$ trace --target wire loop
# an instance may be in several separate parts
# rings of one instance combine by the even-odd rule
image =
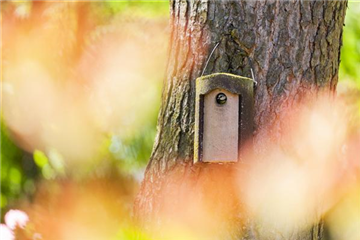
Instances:
[[[251,77],[256,87],[258,84],[258,83],[255,79],[255,77],[253,69],[253,65],[251,60],[249,56],[247,54],[246,56],[249,62],[251,74]],[[203,76],[203,74],[204,74],[210,60],[215,50],[218,46],[220,43],[219,41],[214,47],[211,52],[206,62],[203,70],[201,76]],[[239,46],[243,51],[244,49],[243,50],[239,44]]]

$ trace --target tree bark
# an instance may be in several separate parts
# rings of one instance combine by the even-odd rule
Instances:
[[[171,30],[169,59],[163,89],[161,109],[158,118],[158,131],[153,150],[135,206],[135,215],[144,222],[157,222],[161,226],[160,216],[165,208],[186,208],[186,201],[194,201],[185,196],[190,191],[209,204],[211,213],[215,215],[228,214],[232,216],[225,225],[238,225],[238,230],[222,235],[222,239],[263,239],[261,232],[246,215],[246,211],[241,202],[234,197],[234,165],[193,164],[193,156],[195,93],[195,79],[201,75],[208,57],[209,61],[204,75],[217,72],[228,73],[250,77],[251,64],[258,84],[255,92],[254,145],[255,153],[260,154],[266,147],[268,141],[278,141],[284,124],[279,117],[282,112],[304,98],[309,93],[316,94],[323,90],[334,92],[337,84],[340,59],[340,49],[342,41],[342,30],[347,5],[347,1],[218,1],[196,0],[172,0],[170,4],[170,22]],[[321,224],[302,231],[295,231],[290,239],[322,239]],[[273,233],[273,237],[265,239],[283,239],[280,234]],[[248,61],[247,55],[252,60],[252,64]],[[205,190],[211,188],[211,193]],[[223,189],[224,184],[229,187]],[[213,49],[213,55],[209,58]]]

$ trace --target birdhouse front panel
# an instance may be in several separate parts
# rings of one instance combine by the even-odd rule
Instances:
[[[239,118],[239,95],[235,94],[223,89],[215,89],[204,96],[203,134],[203,144],[202,149],[203,153],[202,160],[205,162],[236,162],[238,158],[238,140]]]

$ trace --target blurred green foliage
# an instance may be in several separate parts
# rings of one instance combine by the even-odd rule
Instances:
[[[162,17],[165,15],[167,15],[169,10],[168,1],[126,1],[122,2],[112,1],[108,1],[104,2],[96,3],[92,7],[103,9],[104,12],[110,12],[111,17],[115,14],[130,14],[133,16],[139,16],[152,18],[157,17]]]
[[[13,141],[10,139],[8,131],[2,120],[1,127],[1,197],[0,201],[2,213],[2,218],[5,209],[15,205],[18,198],[30,198],[35,190],[35,182],[38,176],[38,169],[35,165],[31,155],[25,152],[15,145]]]
[[[343,32],[343,44],[341,52],[341,60],[339,76],[340,74],[340,80],[349,80],[355,83],[358,89],[360,89],[360,26],[359,22],[360,10],[360,2],[349,2],[348,9],[346,14],[345,25]]]
[[[337,93],[344,101],[352,114],[350,122],[350,127],[354,133],[359,132],[360,112],[360,25],[358,19],[360,15],[360,2],[353,1],[349,1],[345,21],[345,25],[343,31],[343,45],[341,51],[341,60],[339,74],[339,83],[337,87]]]

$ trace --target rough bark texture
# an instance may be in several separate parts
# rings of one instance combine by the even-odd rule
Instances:
[[[206,61],[215,45],[219,43],[209,61],[205,74],[220,72],[230,73],[250,77],[250,65],[246,56],[251,57],[256,79],[258,83],[255,93],[255,115],[254,148],[260,154],[267,141],[277,139],[281,136],[282,123],[279,117],[280,113],[302,99],[306,92],[318,93],[323,90],[335,91],[338,75],[342,30],[347,5],[347,1],[237,1],[178,0],[170,2],[171,34],[170,51],[166,77],[163,88],[162,105],[158,119],[158,132],[142,186],[135,205],[136,216],[145,221],[161,223],[158,217],[165,208],[186,208],[184,196],[189,190],[198,193],[198,197],[207,199],[214,206],[212,214],[231,212],[233,216],[228,222],[233,225],[239,224],[238,231],[231,231],[221,239],[263,239],[261,232],[246,216],[241,203],[233,197],[231,186],[225,190],[221,187],[232,182],[234,165],[215,165],[193,164],[194,111],[195,107],[195,79],[201,75]],[[321,239],[321,224],[309,229],[295,232],[290,239]],[[272,237],[265,239],[282,239],[281,234],[273,233]],[[206,188],[217,189],[210,194],[206,192]]]

